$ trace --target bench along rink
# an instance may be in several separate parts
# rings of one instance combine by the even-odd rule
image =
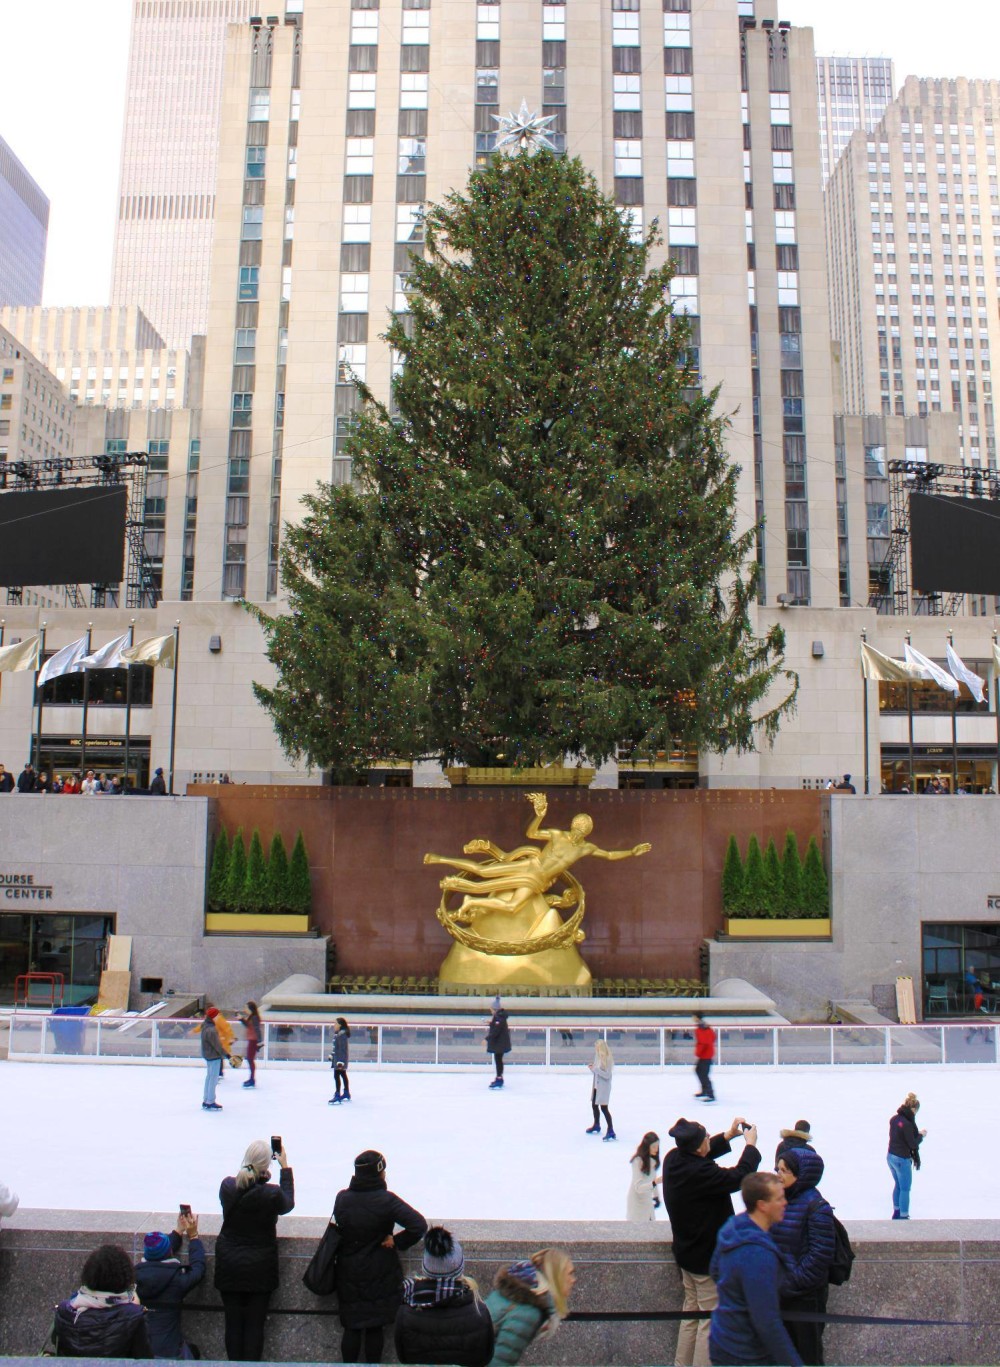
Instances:
[[[349,1183],[354,1155],[369,1147],[386,1153],[389,1186],[433,1219],[616,1220],[624,1216],[630,1157],[647,1129],[661,1134],[661,1152],[671,1146],[666,1132],[680,1115],[697,1118],[713,1133],[726,1129],[736,1114],[757,1123],[764,1168],[771,1169],[780,1129],[807,1118],[827,1167],[821,1189],[845,1221],[891,1216],[891,1177],[886,1161],[888,1119],[911,1089],[921,1098],[918,1126],[929,1130],[910,1200],[913,1219],[1000,1219],[1000,1169],[979,1155],[980,1137],[1000,1130],[1000,1095],[995,1068],[978,1066],[717,1067],[712,1075],[719,1101],[711,1106],[694,1099],[694,1069],[616,1069],[611,1100],[617,1143],[583,1133],[591,1123],[589,1073],[585,1067],[556,1073],[519,1067],[511,1058],[503,1091],[487,1090],[493,1071],[429,1072],[352,1069],[352,1102],[330,1107],[333,1077],[330,1068],[259,1069],[256,1089],[245,1089],[246,1070],[228,1071],[218,1093],[221,1113],[201,1110],[203,1073],[200,1068],[79,1063],[70,1068],[30,1063],[0,1063],[0,1177],[19,1193],[24,1208],[171,1212],[183,1201],[202,1214],[217,1214],[220,1179],[236,1172],[248,1141],[282,1135],[296,1179],[296,1214],[329,1215],[336,1192]]]

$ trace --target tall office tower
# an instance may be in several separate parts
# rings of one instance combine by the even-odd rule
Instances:
[[[249,17],[252,0],[141,0],[133,9],[111,298],[112,305],[140,305],[171,349],[189,349],[193,333],[204,333],[207,315],[226,25]]]
[[[952,460],[992,469],[997,467],[996,426],[992,385],[992,359],[1000,353],[1000,203],[994,118],[1000,118],[1000,83],[994,81],[920,80],[910,77],[872,134],[856,133],[829,181],[826,194],[834,338],[840,343],[844,413],[921,418],[952,414]],[[885,540],[884,475],[877,452],[869,458],[866,444],[865,494],[870,552],[872,535]],[[926,443],[906,441],[917,449]]]
[[[814,57],[810,31],[777,24],[769,1],[715,0],[496,0],[310,0],[303,25],[268,20],[230,29],[224,97],[202,435],[195,597],[275,598],[279,527],[301,518],[301,498],[320,483],[351,478],[344,447],[358,404],[352,373],[388,399],[393,357],[380,337],[390,311],[406,313],[408,263],[423,252],[422,208],[466,184],[471,169],[494,154],[498,114],[521,104],[553,118],[560,148],[586,162],[637,234],[657,220],[678,271],[671,287],[676,307],[691,315],[696,363],[706,385],[722,384],[720,410],[733,415],[728,448],[740,467],[739,516],[743,528],[767,514],[759,548],[767,600],[832,606],[838,599],[830,348]]]
[[[0,305],[37,305],[41,303],[49,216],[49,201],[6,142],[0,137]]]
[[[860,129],[872,131],[895,94],[893,61],[889,58],[845,57],[816,57],[823,181],[825,185],[853,133]]]

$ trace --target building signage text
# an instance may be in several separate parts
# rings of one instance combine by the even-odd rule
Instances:
[[[35,883],[34,875],[30,874],[0,872],[0,892],[5,900],[18,900],[47,901],[52,900],[53,887],[49,885],[39,885]]]

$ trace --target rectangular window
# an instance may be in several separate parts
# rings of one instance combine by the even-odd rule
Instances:
[[[258,299],[259,281],[259,266],[245,266],[239,268],[239,301],[250,301]]]
[[[352,175],[368,175],[373,173],[374,153],[374,139],[368,138],[347,138],[346,143],[345,174]]]
[[[691,22],[690,15],[686,13],[664,13],[663,18],[664,34],[663,38],[665,47],[689,47],[691,43]]]
[[[270,104],[270,90],[264,86],[260,88],[251,88],[249,107],[249,122],[267,122],[269,118]]]
[[[397,204],[396,215],[396,241],[402,243],[423,241],[424,236],[423,227],[423,205],[417,203]]]
[[[694,245],[696,241],[696,210],[692,208],[668,208],[668,245]]]
[[[543,41],[566,41],[565,20],[566,10],[565,5],[543,5],[542,15],[543,19]]]
[[[242,241],[257,241],[262,239],[262,230],[264,209],[262,205],[243,206],[243,216],[241,236]]]
[[[426,169],[426,138],[420,138],[400,137],[398,145],[398,174],[423,174]]]
[[[641,76],[637,74],[613,75],[613,110],[618,111],[639,111],[641,107]]]
[[[400,96],[399,105],[400,109],[426,109],[428,104],[428,74],[403,73],[400,78]]]
[[[561,67],[555,68],[543,68],[543,105],[565,105],[565,69]]]
[[[253,393],[233,393],[232,398],[231,428],[249,428],[252,424],[252,413]]]
[[[476,104],[496,104],[498,101],[499,69],[478,69],[476,73]]]
[[[777,244],[789,244],[796,242],[796,221],[794,212],[780,211],[774,214],[776,240]]]
[[[688,111],[693,110],[693,82],[691,76],[666,75],[665,80],[665,106],[667,111]]]
[[[252,146],[246,148],[246,156],[245,175],[247,179],[262,179],[265,174],[266,147]]]
[[[618,213],[629,231],[630,240],[634,243],[641,243],[644,239],[644,232],[643,209],[639,206],[630,206],[618,205]]]
[[[378,40],[379,10],[351,10],[351,24],[350,41],[352,45],[368,45],[377,44]]]
[[[641,140],[615,140],[614,145],[614,176],[642,176],[642,169]]]
[[[244,328],[236,330],[234,363],[238,365],[251,365],[255,364],[256,328]]]
[[[667,171],[668,177],[690,177],[694,175],[694,141],[667,141]]]
[[[338,383],[353,383],[355,379],[364,381],[366,376],[367,344],[341,344],[338,349],[338,368],[337,379]]]
[[[498,41],[500,36],[500,15],[499,4],[479,4],[476,9],[477,29],[477,41]]]
[[[770,115],[772,125],[790,125],[790,96],[786,93],[771,93],[770,98]]]
[[[340,307],[342,312],[349,313],[363,313],[368,311],[369,279],[368,274],[352,274],[346,273],[341,275],[341,294]]]
[[[348,88],[348,109],[375,109],[376,75],[372,73],[353,73],[349,75]]]
[[[612,17],[612,45],[618,47],[640,47],[639,24],[639,14],[634,12],[613,12]]]
[[[345,204],[342,237],[343,243],[367,243],[371,241],[371,232],[372,210],[370,204]]]

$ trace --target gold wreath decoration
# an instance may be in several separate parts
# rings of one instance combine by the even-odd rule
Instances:
[[[559,897],[551,896],[544,898],[551,908],[567,908],[575,904],[577,909],[557,930],[540,937],[517,941],[503,941],[486,938],[459,924],[447,904],[449,892],[444,890],[436,913],[438,919],[452,937],[465,947],[489,955],[518,956],[565,948],[582,942],[586,936],[580,927],[585,911],[585,896],[583,888],[571,874],[564,872],[561,876],[570,888]]]

